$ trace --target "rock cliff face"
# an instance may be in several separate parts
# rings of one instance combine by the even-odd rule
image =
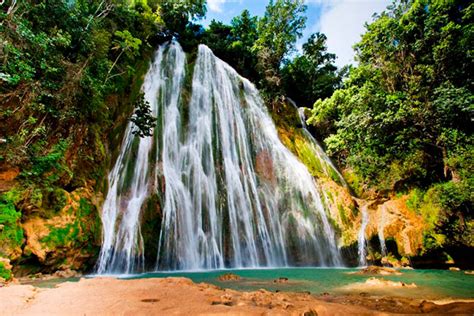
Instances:
[[[0,219],[2,223],[0,227],[0,262],[5,270],[13,270],[17,276],[27,273],[42,272],[50,272],[67,269],[83,270],[89,268],[94,264],[96,255],[100,246],[100,237],[101,232],[99,211],[102,200],[102,196],[93,192],[91,183],[70,192],[58,189],[54,191],[56,206],[52,209],[41,201],[30,198],[22,207],[22,214],[15,209],[15,202],[21,199],[21,194],[26,194],[3,182],[3,188],[10,189],[3,196],[1,207]],[[13,200],[7,201],[8,197]],[[14,181],[14,178],[8,181]]]
[[[98,211],[100,208],[102,198],[93,194],[92,190],[88,187],[77,189],[70,193],[63,190],[65,202],[64,207],[56,214],[47,218],[36,216],[29,218],[21,225],[24,231],[25,243],[22,254],[26,257],[33,257],[37,259],[39,263],[47,267],[63,269],[83,269],[85,264],[91,265],[90,259],[93,259],[100,244],[100,224]]]
[[[402,256],[414,256],[421,250],[423,241],[422,238],[425,225],[422,217],[416,214],[407,207],[407,195],[399,197],[394,197],[380,204],[375,202],[372,208],[369,208],[369,223],[366,230],[367,237],[377,236],[381,231],[385,239],[393,239],[396,243],[398,251]]]

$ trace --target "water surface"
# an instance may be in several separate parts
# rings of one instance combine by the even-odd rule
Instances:
[[[461,299],[474,298],[474,275],[467,275],[462,271],[432,270],[400,270],[403,275],[375,276],[353,274],[359,269],[351,268],[282,268],[280,269],[253,269],[183,272],[157,272],[125,277],[130,279],[176,277],[184,277],[189,278],[198,283],[203,282],[210,283],[225,288],[248,291],[263,289],[274,291],[310,292],[316,295],[327,293],[334,295],[355,294],[366,293],[372,295],[385,295],[429,299],[447,299],[452,298]],[[400,281],[408,284],[415,283],[417,288],[403,287],[392,287],[388,286],[375,288],[368,287],[358,288],[350,288],[355,284],[362,284],[371,277],[375,277],[393,281]],[[219,281],[218,277],[226,273],[231,273],[241,276],[241,281]],[[288,283],[277,283],[273,281],[281,277],[288,278]]]

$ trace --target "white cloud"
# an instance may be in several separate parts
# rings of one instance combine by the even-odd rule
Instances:
[[[207,0],[208,9],[211,11],[219,13],[222,13],[222,5],[227,1],[225,0]]]
[[[209,10],[216,13],[222,13],[223,11],[223,6],[227,3],[233,2],[240,3],[243,1],[241,0],[207,0],[207,5]]]
[[[318,4],[323,6],[323,11],[320,19],[318,23],[311,28],[313,32],[318,31],[324,33],[327,37],[327,41],[328,51],[337,54],[336,65],[339,67],[349,64],[354,64],[354,51],[351,46],[360,41],[360,37],[365,31],[364,22],[372,22],[372,14],[381,12],[392,2],[388,0],[307,0],[308,4]]]

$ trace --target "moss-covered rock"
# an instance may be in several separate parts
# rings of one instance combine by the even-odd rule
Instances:
[[[100,246],[100,238],[101,228],[99,215],[100,197],[94,196],[90,188],[80,188],[70,193],[64,192],[65,196],[65,205],[58,213],[46,218],[38,216],[29,218],[22,224],[25,233],[26,241],[23,252],[24,257],[30,259],[33,257],[48,270],[67,269],[83,270],[88,268],[94,261]]]
[[[147,268],[153,269],[154,265],[156,261],[156,255],[158,251],[158,242],[157,238],[160,234],[161,224],[162,218],[161,199],[157,194],[153,194],[146,200],[142,207],[142,219],[141,232],[143,239],[144,245],[145,263],[147,264]]]
[[[3,280],[5,281],[9,281],[12,277],[13,276],[12,271],[12,267],[10,263],[10,260],[5,258],[0,257],[0,284]]]
[[[17,211],[15,204],[19,198],[19,192],[15,189],[13,189],[1,195],[0,196],[0,257],[5,257],[13,260],[18,259],[21,255],[22,251],[21,247],[24,241],[23,232],[20,222],[21,212]]]

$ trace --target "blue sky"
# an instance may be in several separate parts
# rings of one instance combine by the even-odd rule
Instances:
[[[340,67],[346,64],[354,63],[352,45],[359,41],[361,35],[364,31],[364,23],[372,20],[373,13],[379,13],[385,9],[391,2],[390,0],[307,0],[308,9],[306,13],[307,17],[306,27],[303,38],[297,43],[300,48],[306,37],[315,32],[323,32],[328,38],[327,42],[329,51],[337,55],[336,64]],[[206,18],[203,22],[206,26],[213,19],[227,23],[235,16],[240,14],[244,9],[248,9],[252,15],[262,16],[268,3],[268,0],[207,0],[208,6],[208,10]]]

